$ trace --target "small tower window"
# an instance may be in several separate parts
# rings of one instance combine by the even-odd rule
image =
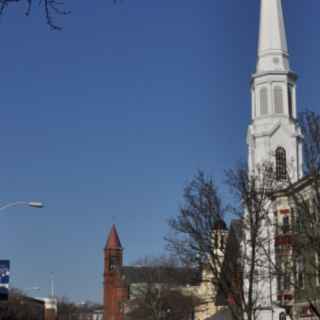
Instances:
[[[289,218],[288,216],[284,216],[282,222],[282,229],[283,233],[288,233],[290,228],[289,223]]]
[[[112,271],[116,270],[118,262],[118,260],[116,256],[111,255],[110,257],[109,264],[109,270]]]
[[[283,92],[282,87],[278,86],[275,86],[274,89],[274,99],[275,113],[279,114],[283,114]]]
[[[288,101],[289,117],[292,118],[293,116],[293,110],[292,112],[293,108],[292,95],[292,88],[289,84],[288,87]]]
[[[280,147],[279,146],[276,150],[275,156],[276,160],[276,176],[277,180],[285,180],[287,176],[287,171],[286,156],[286,152],[284,148]]]
[[[260,90],[260,114],[261,116],[269,114],[268,113],[268,92],[266,87],[265,87]]]

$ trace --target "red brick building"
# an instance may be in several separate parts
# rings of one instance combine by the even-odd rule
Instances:
[[[124,320],[124,312],[130,312],[132,305],[130,302],[134,302],[135,296],[136,288],[145,284],[156,281],[158,285],[162,283],[172,285],[172,288],[180,288],[183,290],[191,290],[191,288],[198,288],[201,281],[201,275],[198,270],[194,270],[186,268],[151,266],[123,266],[123,250],[115,225],[113,225],[109,234],[104,250],[104,301],[103,320]],[[190,316],[193,316],[191,311]]]
[[[128,299],[128,286],[126,285],[121,272],[123,261],[123,250],[121,244],[115,225],[113,225],[108,237],[108,239],[104,251],[104,320],[123,320],[123,306],[124,308],[123,302]]]

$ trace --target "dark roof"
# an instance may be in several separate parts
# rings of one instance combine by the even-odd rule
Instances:
[[[113,225],[109,234],[108,239],[106,244],[105,249],[122,249],[121,243],[115,225]]]
[[[227,226],[224,220],[222,219],[217,220],[214,224],[213,227],[214,230],[228,230],[227,227]]]
[[[124,266],[121,270],[124,279],[128,285],[132,284],[143,283],[170,283],[176,285],[198,285],[201,280],[201,275],[199,270],[187,268],[165,267],[128,266]]]
[[[45,303],[43,300],[35,298],[28,296],[27,296],[24,295],[20,297],[20,299],[25,301],[27,302],[43,305],[44,307]]]

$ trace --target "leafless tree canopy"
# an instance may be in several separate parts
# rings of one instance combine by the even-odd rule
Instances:
[[[304,152],[304,158],[305,174],[306,176],[310,175],[319,174],[320,166],[320,116],[314,112],[310,111],[306,111],[299,115],[299,120],[303,135],[304,135],[304,144],[303,148]]]
[[[274,191],[278,189],[276,175],[271,163],[264,163],[253,173],[249,173],[246,164],[240,164],[233,169],[226,171],[227,183],[236,197],[235,205],[233,210],[235,214],[241,217],[243,237],[241,240],[240,271],[242,275],[242,281],[246,282],[246,288],[242,287],[238,288],[239,291],[235,296],[236,302],[239,306],[238,309],[243,311],[248,319],[255,319],[259,311],[257,309],[259,302],[263,297],[264,292],[257,290],[257,283],[271,277],[271,273],[269,259],[271,256],[271,250],[270,235],[265,230],[273,225],[269,215],[272,207],[272,203],[271,198]],[[230,288],[235,291],[237,288]]]
[[[304,153],[305,177],[297,182],[290,182],[290,168],[286,168],[286,179],[278,180],[272,163],[263,163],[254,173],[249,173],[245,163],[226,172],[226,182],[235,198],[228,207],[234,215],[240,218],[242,230],[241,244],[230,254],[230,248],[223,251],[224,263],[213,244],[214,222],[224,217],[225,209],[221,206],[222,201],[212,179],[208,178],[202,173],[196,175],[194,179],[184,190],[184,203],[177,216],[169,221],[172,233],[168,240],[169,248],[184,259],[192,263],[197,262],[201,265],[209,266],[213,275],[212,282],[228,297],[232,296],[232,301],[227,301],[235,319],[255,319],[259,310],[258,302],[267,297],[265,288],[257,289],[257,285],[262,281],[270,282],[278,278],[278,289],[284,286],[286,294],[292,294],[295,301],[308,305],[314,316],[320,318],[320,176],[320,116],[312,112],[308,111],[300,115],[300,122],[304,138]],[[286,201],[290,214],[290,225],[284,225],[282,221],[274,221],[274,211],[278,215],[277,201]],[[235,267],[240,276],[240,281],[236,281],[230,276]],[[238,254],[236,262],[231,266],[232,256]],[[275,245],[272,237],[275,229]],[[282,219],[281,215],[276,219]]]
[[[255,319],[259,295],[254,285],[260,280],[257,275],[259,270],[259,274],[264,277],[269,275],[269,270],[260,271],[265,268],[267,258],[262,259],[262,255],[266,257],[269,243],[267,235],[262,231],[269,222],[268,217],[270,206],[270,198],[275,187],[274,171],[270,165],[266,164],[259,169],[255,176],[249,174],[246,164],[242,164],[226,172],[226,180],[231,192],[235,197],[234,201],[228,205],[230,216],[237,218],[242,229],[241,235],[246,234],[245,238],[239,239],[239,232],[235,235],[228,235],[232,241],[228,241],[227,247],[217,247],[214,240],[215,234],[223,232],[220,227],[226,212],[219,194],[218,189],[211,178],[205,176],[202,172],[198,173],[186,187],[183,195],[184,203],[177,216],[168,222],[171,229],[171,235],[167,237],[169,249],[186,261],[199,263],[202,268],[208,268],[213,275],[212,280],[214,286],[218,288],[229,302],[230,310],[235,319],[241,320],[245,317],[250,320]],[[243,285],[244,281],[248,284],[245,289]],[[212,297],[213,301],[218,297]],[[227,254],[226,259],[222,258]]]
[[[40,320],[44,319],[44,306],[39,300],[38,302],[25,296],[22,291],[15,289],[11,289],[9,295],[9,301],[0,301],[0,320]]]
[[[180,209],[178,216],[169,220],[168,222],[172,232],[167,238],[169,248],[182,259],[184,263],[190,264],[201,265],[208,262],[209,257],[208,253],[213,251],[212,232],[214,225],[223,219],[225,213],[225,209],[219,195],[218,189],[213,181],[210,177],[206,177],[203,172],[198,172],[190,183],[186,185],[183,195],[184,202]]]
[[[37,5],[41,8],[47,24],[51,30],[62,30],[61,24],[60,24],[55,21],[58,16],[63,16],[67,15],[72,12],[66,8],[64,0],[37,0],[39,1],[31,0],[0,0],[0,16],[4,14],[9,9],[16,5],[23,5],[25,8],[25,15],[28,16],[32,13],[33,7]],[[116,3],[120,0],[110,0],[114,3]]]
[[[191,282],[190,276],[193,270],[183,268],[177,265],[173,259],[163,257],[159,258],[147,258],[140,260],[138,264],[143,272],[143,281],[141,278],[139,282],[130,284],[130,300],[126,306],[126,320],[139,320],[143,319],[148,320],[185,320],[189,319],[195,306],[200,303],[199,299],[194,296],[191,292],[186,292],[186,283]]]
[[[66,15],[71,12],[64,8],[64,0],[40,0],[37,2],[34,0],[0,0],[0,15],[2,15],[10,8],[14,5],[21,4],[25,6],[25,13],[27,16],[31,14],[33,7],[38,4],[41,7],[48,25],[52,30],[61,30],[61,26],[56,23],[55,18],[58,15]]]
[[[58,320],[80,320],[91,314],[95,311],[98,310],[102,310],[102,306],[98,304],[93,302],[87,301],[79,305],[71,301],[67,298],[63,297],[58,299]]]

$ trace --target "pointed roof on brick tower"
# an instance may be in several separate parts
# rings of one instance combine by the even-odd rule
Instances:
[[[113,225],[109,234],[108,239],[106,244],[105,249],[122,249],[122,247],[118,234],[117,230],[115,225]]]

